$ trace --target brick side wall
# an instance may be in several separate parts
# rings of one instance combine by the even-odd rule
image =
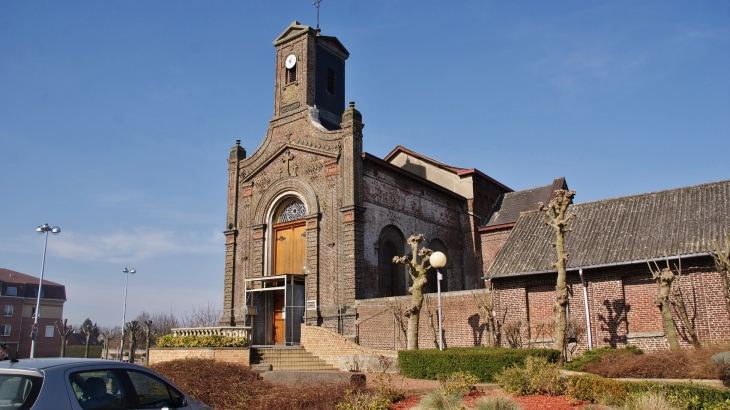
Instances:
[[[152,365],[163,362],[181,359],[192,358],[200,358],[224,362],[250,365],[250,350],[247,348],[151,348],[149,354],[149,364]]]
[[[654,306],[657,288],[650,278],[650,272],[644,264],[588,270],[584,272],[587,284],[593,347],[636,345],[646,350],[666,349],[668,346],[658,308]],[[681,280],[690,316],[695,322],[699,338],[704,345],[730,341],[730,318],[725,308],[720,289],[721,278],[707,257],[683,262],[683,275]],[[522,325],[522,345],[529,345],[528,323],[535,320],[548,321],[553,317],[554,285],[555,275],[547,275],[492,279],[495,289],[496,320],[500,326],[509,321],[520,321]],[[405,319],[401,328],[392,311],[403,311],[410,303],[410,296],[355,301],[358,314],[358,342],[367,348],[396,350],[405,348]],[[442,293],[444,338],[447,347],[482,345],[487,340],[484,334],[484,322],[478,314],[470,291]],[[577,272],[568,272],[568,281],[570,318],[581,324],[586,323],[583,287]],[[419,328],[419,348],[436,348],[437,334],[432,327],[424,305]],[[675,321],[680,337],[680,344],[686,348],[691,346],[686,337],[686,331],[676,315]],[[428,309],[432,314],[434,328],[437,328],[436,295],[430,295]],[[587,349],[587,334],[578,341],[577,352]],[[508,345],[503,337],[500,341],[503,346]],[[533,323],[532,338],[536,337]]]
[[[406,345],[405,335],[407,324],[407,318],[403,318],[403,328],[401,328],[394,316],[393,311],[402,311],[409,305],[411,300],[410,296],[395,297],[364,300],[357,300],[356,305],[358,312],[358,341],[360,345],[375,349],[398,350],[405,349]],[[482,293],[486,291],[482,290],[446,292],[442,293],[442,302],[444,343],[446,347],[452,347],[481,345],[487,341],[484,331],[484,322],[478,314],[473,299],[473,292]],[[419,349],[435,348],[438,346],[438,331],[437,298],[435,294],[427,294],[424,303],[419,323]]]
[[[480,233],[481,239],[481,247],[482,269],[485,274],[494,261],[498,252],[501,250],[510,234],[512,227],[489,231]]]
[[[392,351],[375,350],[358,345],[337,333],[322,327],[314,326],[302,326],[301,333],[301,340],[300,345],[309,352],[321,358],[330,364],[339,367],[340,363],[340,357],[346,357],[366,355],[367,356],[384,356],[397,359],[397,355]]]

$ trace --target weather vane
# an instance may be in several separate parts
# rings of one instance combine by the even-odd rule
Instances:
[[[320,2],[321,4],[322,0],[315,0],[312,4],[316,6],[317,10],[317,32],[321,31],[320,30],[319,23],[319,18]]]

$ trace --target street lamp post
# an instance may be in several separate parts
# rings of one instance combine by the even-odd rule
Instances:
[[[443,268],[447,263],[447,259],[445,255],[441,252],[434,252],[430,257],[429,261],[432,267],[436,268],[437,272],[437,284],[438,306],[438,313],[439,335],[439,350],[443,350],[443,343],[442,320],[441,290],[440,283],[442,279],[442,275],[439,268]]]
[[[42,286],[47,246],[48,234],[50,232],[57,236],[62,230],[58,227],[51,228],[47,223],[39,227],[35,230],[40,234],[45,233],[44,249],[43,253],[41,273],[40,277],[35,314],[35,318],[31,334],[32,344],[30,354],[30,358],[34,358],[36,342],[38,330],[38,320],[40,316],[40,301],[42,293]]]
[[[128,282],[129,274],[135,274],[137,270],[133,269],[127,269],[126,266],[122,272],[126,274],[125,291],[124,300],[123,315],[122,334],[121,332],[120,348],[118,354],[119,361],[123,361],[123,353],[124,337],[124,333],[126,322],[126,308],[127,296]]]

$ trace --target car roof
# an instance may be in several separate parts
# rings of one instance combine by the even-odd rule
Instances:
[[[57,367],[102,364],[106,366],[121,367],[124,365],[129,366],[134,366],[129,364],[109,360],[97,359],[69,358],[40,358],[36,359],[21,359],[16,362],[8,360],[0,361],[0,371],[8,369],[20,370],[37,371]]]

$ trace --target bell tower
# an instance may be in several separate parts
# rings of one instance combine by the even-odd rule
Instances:
[[[276,49],[276,71],[274,102],[274,119],[298,113],[308,108],[312,112],[313,118],[318,119],[321,125],[330,130],[339,129],[345,107],[345,60],[349,57],[349,53],[336,37],[321,36],[318,30],[302,25],[295,21],[273,42]]]

